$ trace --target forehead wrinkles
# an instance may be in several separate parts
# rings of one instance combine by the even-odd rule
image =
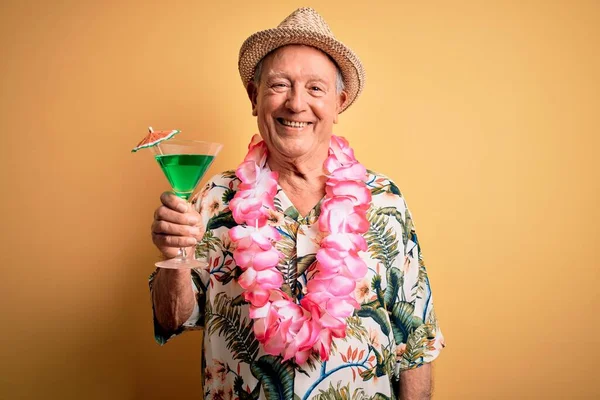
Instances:
[[[302,78],[306,80],[319,80],[330,83],[334,83],[336,78],[337,69],[336,65],[332,62],[326,54],[319,50],[308,46],[294,45],[282,47],[269,54],[263,59],[264,77],[268,79],[271,78]]]

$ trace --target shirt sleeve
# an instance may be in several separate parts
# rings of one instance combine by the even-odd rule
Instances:
[[[157,320],[154,305],[152,301],[152,294],[153,282],[158,269],[157,269],[149,276],[149,286],[150,290],[153,316],[154,336],[157,343],[163,345],[173,338],[189,330],[199,330],[204,328],[204,320],[205,294],[202,288],[201,280],[198,271],[192,269],[192,277],[190,283],[194,292],[194,295],[196,300],[192,314],[176,331],[170,332],[164,330]]]
[[[433,304],[433,297],[431,287],[411,213],[403,199],[404,211],[402,239],[404,247],[404,254],[398,256],[398,267],[401,271],[400,289],[391,316],[397,347],[397,358],[395,374],[398,378],[401,371],[419,367],[436,359],[445,345],[444,338],[437,320]]]

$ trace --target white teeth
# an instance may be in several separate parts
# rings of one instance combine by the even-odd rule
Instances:
[[[283,125],[296,128],[303,128],[309,124],[306,122],[300,122],[290,121],[282,119],[281,121]]]

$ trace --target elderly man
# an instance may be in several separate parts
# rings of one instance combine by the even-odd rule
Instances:
[[[363,66],[353,52],[335,39],[324,21],[313,9],[299,8],[276,28],[250,35],[240,50],[239,68],[260,133],[250,143],[248,154],[237,169],[212,177],[191,206],[171,194],[163,194],[152,228],[153,241],[166,258],[175,258],[179,247],[195,247],[195,258],[206,260],[208,267],[194,270],[158,270],[150,279],[155,318],[156,339],[161,344],[186,330],[204,328],[203,377],[205,399],[426,399],[431,397],[431,364],[443,346],[443,338],[436,322],[429,282],[410,213],[396,184],[386,177],[364,169],[345,140],[331,134],[339,115],[359,96],[364,84]]]

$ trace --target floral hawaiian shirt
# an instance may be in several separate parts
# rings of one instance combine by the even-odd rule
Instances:
[[[165,332],[154,322],[156,340],[161,344],[187,330],[204,329],[202,367],[204,399],[325,400],[329,399],[378,400],[398,398],[399,371],[415,368],[434,360],[444,346],[444,338],[439,328],[433,306],[431,289],[411,215],[397,186],[387,177],[369,171],[367,185],[372,193],[372,203],[367,215],[370,222],[370,230],[364,235],[369,250],[361,254],[368,267],[367,276],[356,285],[355,294],[360,306],[348,320],[346,338],[333,340],[329,361],[322,361],[314,354],[304,365],[297,365],[291,360],[282,363],[281,356],[266,355],[253,334],[252,323],[237,278],[241,273],[232,256],[235,244],[229,239],[228,231],[236,225],[227,204],[234,197],[239,181],[232,170],[212,178],[196,198],[194,205],[202,216],[207,227],[203,240],[196,246],[196,258],[207,260],[207,268],[192,270],[192,284],[198,302],[191,317],[177,332]],[[278,267],[284,278],[283,290],[298,300],[302,298],[307,283],[306,272],[315,261],[323,234],[318,231],[319,204],[306,216],[301,216],[279,186],[269,222],[282,234],[276,246],[284,255]],[[151,289],[154,273],[150,278]]]

